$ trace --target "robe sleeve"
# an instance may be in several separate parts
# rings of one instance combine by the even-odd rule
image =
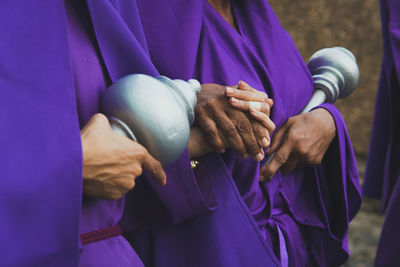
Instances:
[[[174,224],[195,216],[201,215],[214,210],[217,208],[217,202],[215,196],[211,176],[207,164],[202,164],[203,160],[201,158],[199,166],[193,170],[191,166],[188,151],[184,151],[186,152],[174,163],[169,166],[165,169],[167,177],[167,185],[163,187],[155,183],[149,174],[145,173],[142,178],[138,180],[136,187],[127,196],[124,215],[121,224],[125,231],[130,231],[150,228],[156,226],[168,224]]]
[[[325,250],[324,255],[331,257],[330,262],[341,262],[348,257],[347,236],[349,227],[349,223],[354,217],[360,208],[361,204],[361,192],[359,182],[359,176],[354,153],[346,126],[340,113],[334,105],[325,103],[318,107],[327,110],[331,114],[335,121],[336,129],[336,136],[325,155],[321,165],[315,167],[315,180],[318,192],[323,223],[327,232],[327,236],[321,249]]]

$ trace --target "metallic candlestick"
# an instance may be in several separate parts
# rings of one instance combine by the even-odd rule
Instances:
[[[182,80],[172,80],[164,76],[154,77],[142,74],[133,74],[124,77],[117,81],[107,89],[101,103],[101,111],[109,118],[111,126],[114,131],[131,139],[141,144],[158,160],[165,166],[176,160],[183,152],[186,148],[188,143],[190,132],[190,128],[194,121],[194,110],[197,100],[197,95],[201,89],[200,83],[196,80],[190,80],[186,82]]]
[[[320,50],[313,54],[309,60],[308,65],[314,81],[314,86],[315,90],[313,95],[309,102],[303,110],[302,113],[307,112],[325,102],[334,103],[339,98],[343,98],[348,96],[357,88],[359,81],[359,69],[354,55],[348,50],[342,47],[334,47]]]
[[[337,99],[346,97],[352,93],[357,88],[359,81],[359,69],[354,55],[348,50],[342,47],[334,47],[319,50],[311,56],[307,65],[312,75],[314,82],[314,92],[310,100],[301,113],[306,113],[325,102],[334,103]],[[275,154],[273,152],[268,158],[263,165],[267,165],[271,161]]]

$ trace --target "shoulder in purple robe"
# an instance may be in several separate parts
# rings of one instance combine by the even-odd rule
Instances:
[[[399,80],[400,76],[400,2],[392,0],[380,0],[384,53],[380,79],[376,102],[373,126],[363,189],[363,194],[369,197],[382,199],[382,211],[386,211],[385,221],[383,227],[378,248],[375,262],[376,266],[397,266],[400,261],[400,233],[397,228],[400,223],[400,181],[399,177],[400,171],[400,88]]]

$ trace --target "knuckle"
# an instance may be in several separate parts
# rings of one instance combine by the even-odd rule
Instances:
[[[290,140],[294,143],[297,144],[301,143],[302,139],[301,135],[300,135],[293,131],[289,132],[288,136],[289,140]]]
[[[127,190],[128,188],[127,192],[128,191],[134,188],[135,186],[135,179],[133,178],[131,179],[130,180],[128,184],[127,185]]]
[[[286,163],[287,159],[288,161],[288,157],[285,153],[279,152],[277,154],[276,152],[275,158],[278,163],[282,164]]]
[[[143,147],[139,146],[141,147],[138,147],[136,152],[135,155],[136,160],[138,160],[138,158],[141,162],[144,159],[147,153],[147,150]]]
[[[106,116],[100,113],[97,113],[92,116],[92,120],[97,123],[103,123],[108,122],[108,120]]]
[[[232,126],[225,127],[223,130],[225,135],[228,137],[233,137],[237,135],[236,127],[232,125]]]
[[[124,195],[126,193],[119,191],[121,190],[116,190],[114,191],[113,191],[108,194],[107,193],[107,198],[111,199],[112,200],[117,200],[121,199]]]
[[[206,110],[209,109],[215,108],[215,106],[218,106],[218,98],[213,98],[211,99],[210,99],[206,102],[204,103],[204,107]]]
[[[119,185],[121,189],[121,193],[123,194],[127,192],[132,189],[135,185],[134,179],[135,181],[134,175],[127,175],[129,176],[125,177],[124,178],[119,184]]]
[[[201,107],[197,107],[197,105],[194,110],[195,116],[195,124],[200,124],[202,121],[202,117],[203,119],[204,112]]]
[[[204,105],[200,104],[198,104],[197,106],[196,104],[195,111],[196,117],[201,117],[203,116],[205,112],[205,108]]]
[[[220,104],[219,106],[216,100],[213,100],[209,102],[206,105],[206,109],[210,111],[215,114],[216,113],[220,112],[221,111]]]
[[[132,170],[131,174],[133,175],[132,180],[136,179],[135,178],[140,176],[141,174],[142,176],[143,170],[140,166],[135,166]]]
[[[248,119],[239,119],[237,122],[237,126],[238,130],[242,133],[247,133],[251,131],[252,130],[252,126],[249,121]]]
[[[312,162],[313,160],[313,156],[309,154],[309,153],[308,149],[304,148],[305,147],[300,147],[297,151],[299,152],[297,153],[307,160],[308,162]]]
[[[218,137],[218,130],[216,128],[212,128],[210,127],[205,130],[205,134],[210,137],[213,138],[213,139]]]

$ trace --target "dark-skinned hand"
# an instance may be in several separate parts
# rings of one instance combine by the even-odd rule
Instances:
[[[251,118],[259,122],[259,124],[254,124],[253,126],[260,146],[268,147],[270,143],[270,135],[275,129],[275,125],[270,118],[270,110],[273,105],[273,100],[269,98],[267,94],[263,92],[256,90],[246,83],[240,80],[237,87],[227,87],[226,94],[229,98],[231,105],[236,108],[245,112],[250,112]],[[255,103],[259,104],[259,110],[252,107],[252,106]]]
[[[269,155],[273,154],[273,158],[266,165],[261,168],[260,175],[260,181],[270,180],[279,169],[285,174],[291,172],[295,169],[303,165],[313,165],[320,164],[328,148],[336,134],[336,128],[334,120],[332,116],[326,109],[319,108],[310,112],[302,114],[289,118],[287,122],[273,134],[271,145],[267,153]]]
[[[260,161],[263,159],[262,138],[269,136],[268,130],[263,126],[256,130],[254,125],[261,125],[261,123],[252,119],[242,111],[232,107],[226,95],[227,87],[215,84],[203,84],[202,89],[198,96],[198,100],[195,109],[196,119],[195,124],[201,131],[209,144],[218,152],[223,153],[228,146],[245,157],[249,155],[253,156],[256,160]],[[264,131],[260,130],[264,127]]]

